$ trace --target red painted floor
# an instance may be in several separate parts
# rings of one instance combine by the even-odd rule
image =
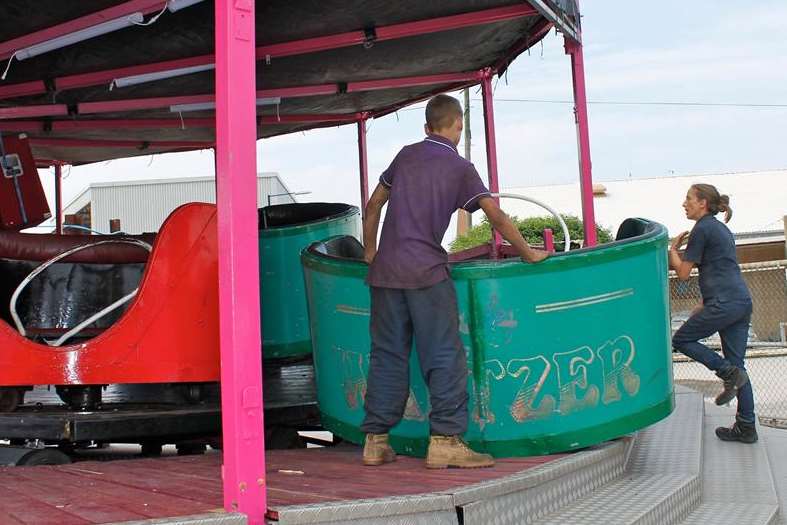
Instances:
[[[0,468],[0,525],[80,525],[188,515],[222,510],[222,498],[220,472],[221,454],[209,453],[201,456],[178,457],[101,462],[87,461],[64,466]],[[525,470],[561,457],[551,456],[499,460],[494,469],[454,470],[426,470],[421,459],[401,457],[397,462],[379,467],[364,467],[359,464],[360,452],[357,447],[342,447],[333,448],[268,451],[267,458],[269,506],[274,516],[277,509],[287,505],[435,492],[501,477]]]

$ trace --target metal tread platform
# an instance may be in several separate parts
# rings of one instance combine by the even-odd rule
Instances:
[[[336,525],[491,524],[604,523],[616,525],[674,524],[678,525],[719,524],[778,525],[779,503],[787,492],[787,464],[777,448],[787,442],[787,432],[761,428],[761,441],[753,446],[718,441],[713,434],[714,427],[732,421],[732,410],[706,405],[699,394],[680,388],[676,396],[678,407],[672,416],[636,435],[524,468],[527,458],[502,460],[495,469],[424,471],[419,459],[409,458],[378,468],[360,467],[357,446],[268,452],[269,525],[317,523]],[[246,518],[217,510],[221,503],[220,455],[208,454],[202,457],[138,460],[97,465],[85,463],[48,469],[62,469],[62,474],[87,478],[80,483],[105,484],[115,479],[123,484],[123,496],[131,503],[130,494],[153,489],[152,502],[168,494],[171,501],[203,500],[201,511],[183,515],[113,523],[177,525],[241,525]],[[21,473],[32,481],[36,467],[21,469],[0,469],[0,481],[12,482]],[[737,491],[724,480],[743,479],[753,490]],[[0,500],[0,517],[14,502],[4,496]],[[447,489],[438,486],[447,480],[453,480]],[[86,523],[106,523],[95,519]]]

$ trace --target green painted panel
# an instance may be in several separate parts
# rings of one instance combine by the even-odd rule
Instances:
[[[358,238],[360,233],[360,219],[358,207],[349,206],[345,212],[327,218],[290,226],[282,226],[259,230],[260,278],[261,315],[264,357],[268,359],[301,357],[311,353],[311,342],[302,266],[299,259],[301,251],[311,243],[335,235],[348,235]]]
[[[659,225],[653,225],[650,233],[632,239],[554,257],[536,266],[514,261],[459,262],[451,267],[458,298],[461,334],[469,366],[470,427],[465,437],[476,448],[500,456],[546,454],[586,447],[636,430],[667,416],[673,408],[673,391],[667,285],[667,232]],[[347,440],[359,442],[369,358],[369,291],[363,281],[367,268],[362,262],[326,256],[307,249],[302,255],[309,303],[319,404],[325,426]],[[403,421],[391,431],[392,444],[401,454],[422,455],[427,444],[429,400],[414,351],[411,360],[411,393]]]

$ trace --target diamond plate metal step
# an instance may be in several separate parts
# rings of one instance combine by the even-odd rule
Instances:
[[[463,525],[505,523],[521,525],[530,523],[530,519],[562,507],[586,493],[617,478],[622,474],[633,443],[632,438],[625,438],[597,446],[513,475],[444,492],[420,495],[287,506],[279,509],[277,525],[301,525],[319,523],[334,525],[458,525],[460,513]]]
[[[536,522],[539,525],[597,525],[602,523],[606,525],[663,525],[679,523],[699,503],[700,481],[698,476],[679,474],[675,475],[645,475],[627,476],[592,493],[592,495],[562,510]]]
[[[355,500],[287,506],[279,509],[277,525],[301,525],[317,523],[330,523],[334,525],[357,523],[365,525],[397,525],[406,523],[413,525],[419,524],[430,525],[457,525],[457,518],[451,495],[445,494],[423,494],[419,495]]]
[[[407,497],[288,507],[280,516],[280,524],[329,523],[333,525],[411,525],[415,524],[514,525],[586,525],[602,523],[612,525],[734,524],[779,525],[777,487],[783,487],[782,499],[787,495],[787,432],[760,429],[761,442],[753,446],[721,442],[714,435],[715,426],[731,424],[734,414],[730,409],[705,404],[700,394],[678,386],[676,390],[676,409],[670,417],[632,436],[591,449],[516,475],[441,493]],[[772,475],[768,456],[775,467]],[[776,444],[766,449],[766,442]]]
[[[770,465],[780,509],[780,519],[774,522],[778,524],[787,525],[787,430],[762,427],[759,435],[765,446]]]
[[[576,453],[561,460],[553,462],[517,475],[459,490],[453,493],[454,503],[461,513],[463,525],[530,525],[540,518],[566,506],[596,489],[616,480],[623,474],[627,458],[633,446],[633,438],[628,437],[617,441],[604,444],[593,449]]]
[[[104,525],[247,525],[248,521],[245,515],[238,513],[226,513],[219,511],[204,514],[166,518],[159,518],[109,523]]]
[[[594,491],[587,496],[560,510],[534,522],[534,525],[561,525],[565,524],[586,525],[602,523],[612,525],[669,525],[681,523],[700,502],[703,436],[703,421],[704,407],[701,395],[686,389],[677,389],[676,394],[676,410],[670,417],[638,433],[624,476],[618,480]]]
[[[718,407],[711,403],[705,404],[702,474],[702,504],[689,515],[680,525],[712,524],[717,525],[775,525],[779,523],[779,504],[771,465],[779,465],[778,460],[787,450],[787,439],[782,441],[779,448],[771,449],[766,445],[771,430],[758,426],[760,441],[752,445],[724,442],[715,437],[716,426],[730,426],[734,422],[735,410],[725,407]],[[773,440],[778,440],[786,435],[775,434]],[[783,472],[787,478],[787,467]]]
[[[778,525],[778,506],[774,505],[730,503],[703,503],[683,521],[680,525],[743,525]]]

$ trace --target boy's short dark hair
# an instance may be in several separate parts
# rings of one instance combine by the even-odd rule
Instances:
[[[462,118],[462,108],[460,102],[456,99],[448,95],[440,94],[431,98],[427,104],[425,113],[427,126],[434,131],[449,128],[457,118]]]

